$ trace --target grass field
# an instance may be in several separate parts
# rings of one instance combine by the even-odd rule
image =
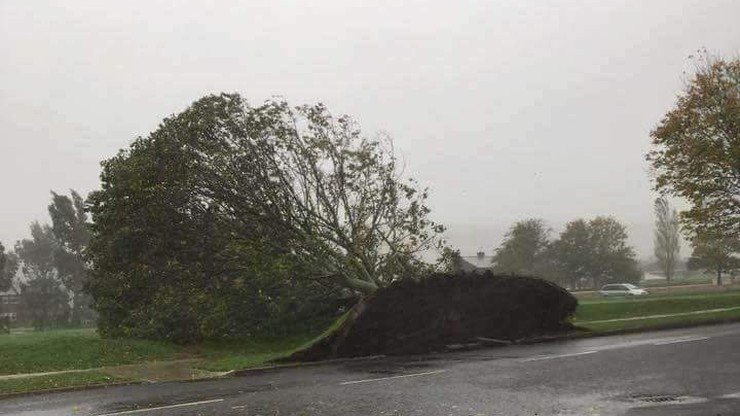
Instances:
[[[730,311],[717,312],[695,315],[686,315],[678,316],[615,322],[605,322],[584,324],[585,327],[593,331],[604,332],[622,330],[654,329],[663,327],[666,328],[697,324],[730,321],[740,321],[740,309],[728,310]]]
[[[121,340],[109,340],[100,338],[93,329],[78,329],[76,330],[62,330],[39,332],[32,331],[20,334],[0,335],[0,375],[23,373],[45,372],[74,369],[82,369],[142,362],[146,361],[174,359],[178,350],[171,345],[163,342],[125,339]]]
[[[0,335],[0,394],[127,381],[135,381],[145,378],[142,374],[157,375],[160,379],[190,373],[218,372],[264,365],[271,360],[288,354],[311,339],[316,334],[268,339],[235,340],[226,342],[206,342],[198,345],[182,346],[161,342],[127,339],[108,340],[100,338],[93,329],[41,331],[29,331]],[[57,374],[14,379],[1,379],[4,375],[90,369],[97,368],[93,371]],[[166,360],[189,359],[176,361],[171,365],[162,365]],[[115,367],[130,364],[141,364],[133,367]]]
[[[680,323],[694,323],[705,321],[740,318],[740,310],[727,311],[703,314],[612,322],[589,322],[616,319],[631,318],[643,316],[675,314],[705,310],[740,307],[740,291],[671,295],[650,295],[642,297],[595,299],[581,300],[573,322],[578,325],[597,331],[654,327],[664,324],[673,325]]]

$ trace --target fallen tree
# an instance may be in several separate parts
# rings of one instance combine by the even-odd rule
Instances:
[[[310,361],[331,358],[379,355],[399,355],[423,353],[443,350],[448,345],[472,342],[482,339],[498,341],[503,344],[524,338],[560,333],[573,329],[568,318],[576,311],[577,301],[569,292],[553,283],[542,279],[516,276],[496,276],[488,272],[451,275],[447,274],[436,274],[420,280],[403,280],[395,282],[360,301],[334,328],[314,343],[290,356],[287,360]]]

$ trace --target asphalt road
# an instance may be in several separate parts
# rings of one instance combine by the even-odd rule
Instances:
[[[137,385],[13,398],[0,401],[0,414],[35,415],[263,415],[503,415],[635,415],[674,415],[721,416],[740,415],[740,323],[688,329],[520,346],[513,346],[419,357],[391,358],[265,372],[238,377],[198,382]]]

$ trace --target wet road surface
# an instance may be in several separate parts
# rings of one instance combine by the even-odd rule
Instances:
[[[740,323],[687,329],[567,341],[525,346],[513,346],[417,357],[397,357],[291,369],[275,370],[224,379],[194,382],[135,385],[74,392],[37,395],[0,400],[0,414],[35,415],[138,415],[142,416],[173,415],[424,415],[434,416],[508,415],[599,415],[674,415],[721,416],[740,415]]]

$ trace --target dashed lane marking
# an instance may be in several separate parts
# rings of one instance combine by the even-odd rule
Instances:
[[[588,350],[583,352],[564,354],[556,355],[552,355],[538,356],[530,358],[523,360],[524,362],[528,362],[544,360],[572,357],[584,355],[593,354],[599,352],[598,350]]]
[[[437,374],[446,372],[446,370],[438,370],[434,371],[403,375],[387,377],[379,378],[350,381],[340,383],[340,385],[348,385],[364,383],[371,382],[382,381],[396,379],[423,376]]]
[[[133,410],[110,413],[102,414],[97,416],[112,416],[133,414],[168,409],[178,408],[201,405],[215,403],[224,401],[224,399],[215,399],[193,402],[176,404],[172,405],[163,406],[148,408],[137,409]]]
[[[675,339],[671,340],[661,341],[653,343],[654,346],[667,345],[687,342],[691,342],[707,340],[710,338],[708,337],[686,337],[684,338]]]

